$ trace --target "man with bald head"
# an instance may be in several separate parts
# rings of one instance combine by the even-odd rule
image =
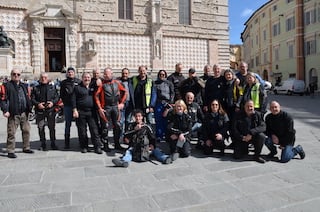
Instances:
[[[49,129],[50,138],[51,144],[51,149],[56,150],[57,148],[55,141],[56,141],[55,124],[55,112],[54,107],[59,100],[59,96],[54,86],[49,82],[49,78],[48,73],[42,72],[40,75],[39,83],[32,91],[31,99],[33,104],[35,107],[35,111],[37,115],[36,117],[36,121],[41,144],[40,150],[47,151],[46,139],[45,132],[45,126],[47,125]]]
[[[113,73],[112,69],[108,67],[104,69],[104,80],[102,84],[98,88],[94,95],[94,99],[97,106],[99,114],[101,119],[102,127],[102,134],[101,136],[105,151],[110,152],[108,140],[108,127],[111,123],[113,127],[113,133],[115,148],[117,150],[123,150],[120,144],[120,132],[121,134],[120,125],[120,121],[121,115],[119,111],[123,109],[126,98],[127,92],[124,86],[117,80],[113,78]]]
[[[266,133],[268,137],[265,142],[265,146],[266,145],[270,151],[268,157],[273,158],[277,153],[277,149],[275,145],[279,145],[279,147],[282,151],[281,155],[280,162],[285,163],[289,161],[294,158],[298,153],[301,159],[305,159],[305,153],[301,145],[294,147],[295,139],[295,134],[296,132],[294,128],[294,122],[291,116],[286,112],[281,110],[281,107],[279,103],[273,100],[270,104],[270,109],[271,113],[266,116]]]

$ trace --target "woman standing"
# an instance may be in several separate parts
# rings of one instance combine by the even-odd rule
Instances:
[[[166,134],[167,125],[167,121],[166,117],[163,116],[163,113],[166,107],[170,107],[170,104],[172,104],[174,99],[174,88],[173,84],[169,81],[167,79],[167,74],[165,70],[160,70],[157,75],[157,79],[154,84],[156,92],[156,104],[154,112],[156,125],[156,134],[157,140],[160,140],[164,138]]]

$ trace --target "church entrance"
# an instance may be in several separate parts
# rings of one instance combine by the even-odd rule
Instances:
[[[61,72],[66,65],[65,44],[65,29],[63,28],[44,28],[45,53],[45,71],[48,72]]]

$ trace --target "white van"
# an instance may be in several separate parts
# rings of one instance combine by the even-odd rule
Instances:
[[[299,94],[302,96],[305,92],[305,83],[303,80],[289,79],[282,82],[281,82],[279,86],[275,86],[273,92],[274,90],[274,94],[285,94],[290,95],[295,94]]]

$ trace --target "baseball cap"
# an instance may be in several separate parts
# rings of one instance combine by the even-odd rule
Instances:
[[[193,73],[192,74],[196,72],[197,71],[193,68],[190,68],[189,71],[189,73]]]

